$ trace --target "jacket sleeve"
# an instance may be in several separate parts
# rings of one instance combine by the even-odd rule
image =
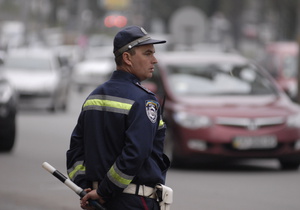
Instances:
[[[158,113],[159,105],[154,96],[150,98],[152,99],[143,98],[135,102],[132,107],[129,113],[126,121],[127,125],[127,128],[125,132],[125,141],[124,146],[121,153],[116,160],[107,173],[105,177],[102,181],[97,191],[99,195],[106,199],[115,195],[123,191],[132,181],[137,173],[138,173],[144,162],[150,155],[152,151],[154,138],[158,127],[159,121]]]
[[[73,182],[79,186],[84,189],[90,187],[87,182],[86,179],[85,167],[84,156],[84,151],[82,131],[82,127],[80,123],[80,121],[82,117],[82,112],[78,120],[77,124],[74,129],[71,136],[70,145],[69,149],[66,154],[67,168],[67,172],[69,177]]]

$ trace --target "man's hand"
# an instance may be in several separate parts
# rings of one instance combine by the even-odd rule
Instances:
[[[90,206],[88,200],[95,200],[99,202],[100,204],[104,204],[105,202],[98,194],[96,190],[92,190],[90,188],[83,190],[87,192],[87,194],[81,199],[80,204],[82,209],[92,210],[96,209],[92,206]]]

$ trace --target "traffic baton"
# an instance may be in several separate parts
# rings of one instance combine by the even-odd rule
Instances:
[[[49,172],[58,179],[71,189],[82,198],[83,197],[88,193],[86,192],[81,188],[56,169],[48,163],[46,162],[45,161],[42,165],[43,168]],[[94,200],[89,200],[89,204],[93,206],[98,210],[106,210],[100,203]]]

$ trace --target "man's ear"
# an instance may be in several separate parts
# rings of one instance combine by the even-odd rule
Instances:
[[[125,52],[121,55],[123,56],[123,60],[127,65],[131,66],[132,64],[132,62],[131,58],[132,58],[130,54],[131,53]]]

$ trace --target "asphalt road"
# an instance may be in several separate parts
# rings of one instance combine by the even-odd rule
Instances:
[[[78,116],[82,102],[88,92],[80,93],[72,92],[69,103],[69,108],[67,112],[50,113],[42,110],[20,110],[18,118],[18,136],[14,150],[10,153],[0,153],[0,210],[54,210],[69,210],[79,209],[79,197],[71,190],[42,168],[42,163],[46,161],[66,175],[65,160],[65,153],[69,145],[69,138]],[[174,189],[174,202],[171,209],[176,210],[300,210],[300,171],[280,171],[278,162],[274,160],[252,160],[234,165],[202,167],[195,165],[184,168],[170,169],[167,178],[167,184]]]

